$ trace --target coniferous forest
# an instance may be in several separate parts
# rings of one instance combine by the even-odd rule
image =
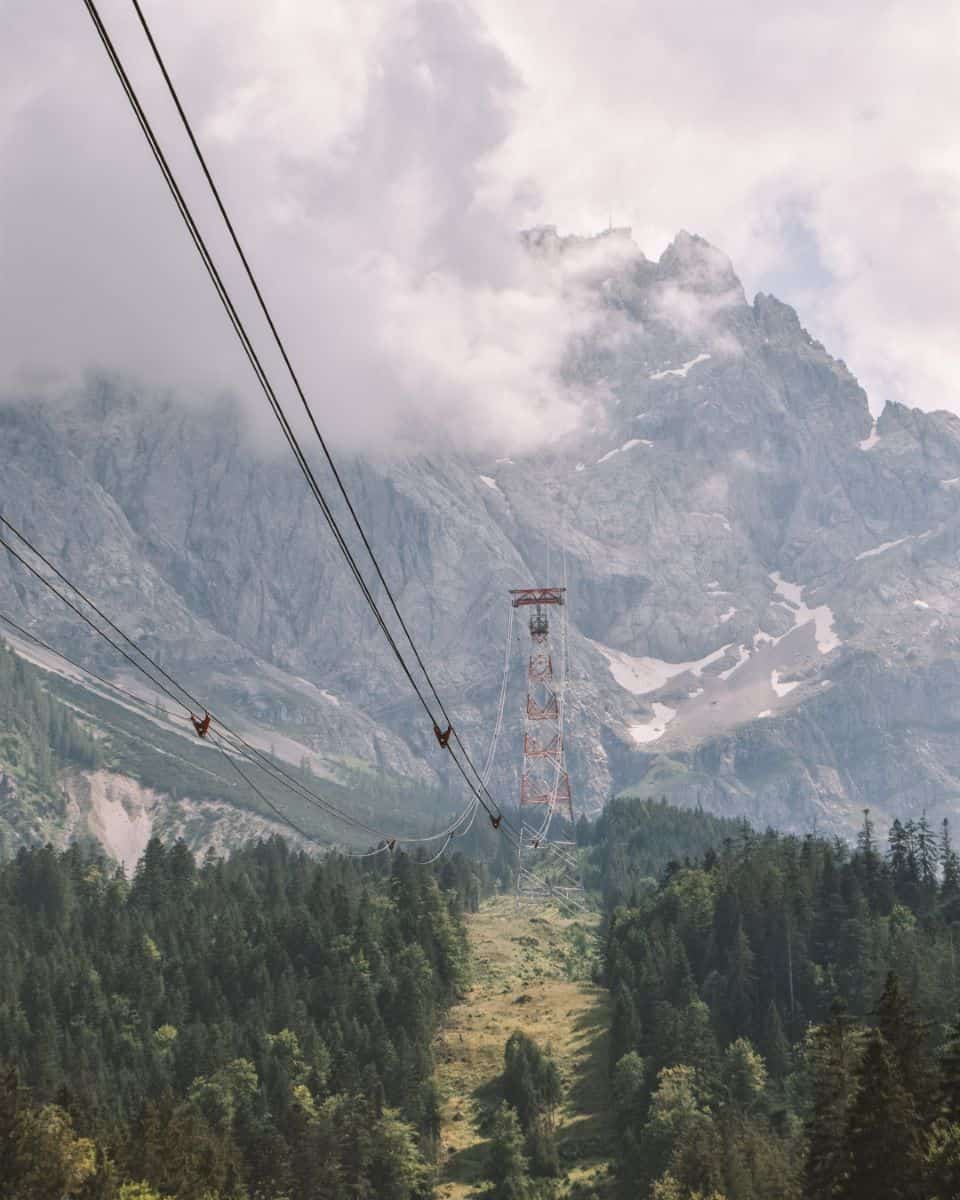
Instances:
[[[332,1200],[343,1196],[411,1200],[435,1194],[440,1123],[432,1046],[444,1013],[470,981],[464,915],[476,909],[500,870],[458,854],[429,866],[405,856],[311,860],[278,839],[196,862],[184,844],[151,843],[131,879],[90,848],[24,850],[0,867],[0,1190],[3,1200],[254,1200]],[[599,979],[610,990],[609,1093],[612,1193],[657,1200],[952,1200],[960,1195],[960,1025],[957,1021],[960,865],[948,828],[898,820],[881,836],[867,816],[857,843],[779,835],[647,800],[615,800],[599,822],[577,828],[587,879],[605,900]],[[563,1089],[551,1056],[520,1032],[505,1031],[504,1069],[489,1135],[489,1195],[514,1199],[561,1196],[552,1122]]]
[[[0,1194],[13,1200],[57,1200],[64,1196],[145,1200],[157,1195],[196,1200],[244,1196],[323,1200],[355,1195],[401,1200],[430,1194],[437,1123],[431,1044],[438,1019],[465,982],[467,966],[462,912],[478,903],[483,878],[459,855],[428,869],[400,853],[388,865],[333,857],[316,863],[276,840],[197,865],[184,845],[150,844],[130,883],[110,862],[77,848],[58,854],[48,848],[23,852],[0,868],[0,1061],[9,1064],[0,1075]]]
[[[883,842],[867,814],[856,847],[820,838],[754,834],[746,825],[700,856],[672,861],[655,888],[638,892],[629,846],[595,848],[610,866],[603,974],[612,994],[611,1083],[618,1150],[616,1166],[620,1195],[670,1200],[953,1200],[960,1195],[960,1027],[957,1023],[960,937],[960,864],[946,824],[936,832],[924,820],[894,824]],[[671,813],[664,805],[631,803],[639,853],[645,823],[659,836]]]

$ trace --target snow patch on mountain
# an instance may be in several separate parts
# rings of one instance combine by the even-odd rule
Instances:
[[[769,577],[774,584],[777,593],[785,599],[794,611],[794,628],[802,627],[812,620],[815,625],[815,635],[819,652],[827,655],[842,644],[834,629],[834,614],[828,605],[820,605],[813,609],[809,608],[802,599],[803,586],[783,580],[779,572],[773,572]],[[767,640],[769,635],[758,635],[755,639]],[[781,638],[769,638],[775,645]]]
[[[666,732],[666,728],[676,715],[676,710],[665,704],[654,702],[652,706],[654,716],[652,721],[648,723],[637,723],[629,726],[629,733],[634,742],[638,744],[646,744],[658,740]]]
[[[778,697],[783,697],[799,686],[799,681],[781,682],[781,672],[774,670],[771,674],[770,680],[772,688]]]
[[[650,374],[649,377],[652,380],[661,380],[670,377],[676,377],[685,378],[692,368],[702,362],[710,359],[711,355],[708,353],[701,353],[677,368],[666,369]]]
[[[634,695],[641,696],[658,690],[670,680],[688,672],[699,677],[707,666],[724,656],[732,643],[725,645],[700,659],[687,662],[673,663],[646,656],[635,657],[604,646],[596,642],[591,644],[606,658],[613,678],[622,688]]]
[[[874,419],[870,433],[867,438],[859,442],[859,447],[861,451],[868,451],[875,447],[879,440],[879,435],[877,431],[877,423]]]
[[[862,552],[856,555],[856,562],[877,556],[905,543],[912,539],[912,535],[908,535],[895,540],[883,543],[871,549]]]
[[[652,441],[645,439],[634,438],[629,440],[621,446],[610,451],[605,454],[597,461],[597,466],[608,461],[616,455],[622,453],[631,449],[638,445],[642,445],[650,447],[654,445]]]
[[[718,673],[718,678],[725,680],[729,679],[735,672],[749,660],[750,656],[750,650],[746,645],[742,644],[738,646],[738,660],[733,666],[723,671]]]

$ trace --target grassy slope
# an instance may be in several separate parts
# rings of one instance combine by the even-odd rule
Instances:
[[[478,914],[467,918],[474,963],[474,982],[465,999],[451,1010],[437,1047],[437,1076],[442,1098],[441,1169],[437,1195],[448,1200],[467,1198],[482,1181],[487,1150],[482,1128],[484,1115],[497,1100],[496,1081],[502,1070],[505,1041],[517,1027],[551,1050],[562,1072],[565,1096],[558,1122],[558,1143],[566,1182],[585,1181],[605,1176],[609,1152],[605,1119],[607,992],[589,982],[587,955],[599,918],[591,915],[577,921],[561,918],[555,909],[529,906],[517,911],[512,897],[502,897],[484,906]]]

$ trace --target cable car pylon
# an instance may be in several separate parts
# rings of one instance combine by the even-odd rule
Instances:
[[[571,788],[564,755],[564,707],[566,676],[566,651],[565,622],[561,621],[559,676],[555,669],[549,617],[550,609],[562,610],[566,601],[566,587],[536,587],[510,590],[512,608],[529,608],[530,649],[528,658],[526,700],[523,715],[523,750],[519,802],[521,819],[516,894],[518,908],[525,901],[545,901],[561,899],[579,909],[584,907],[583,889],[579,877],[575,843],[551,838],[550,829],[558,809],[573,829],[574,817]]]

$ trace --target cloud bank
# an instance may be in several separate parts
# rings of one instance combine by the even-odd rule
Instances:
[[[351,448],[421,445],[434,438],[522,450],[573,427],[591,401],[563,379],[570,343],[611,330],[591,297],[590,281],[609,264],[567,257],[546,267],[520,250],[516,230],[543,221],[577,233],[628,223],[645,252],[655,256],[682,226],[702,234],[731,255],[749,290],[770,290],[798,306],[805,324],[862,377],[874,399],[960,409],[960,354],[952,333],[960,316],[959,156],[951,126],[960,91],[955,61],[958,14],[948,2],[759,5],[737,0],[719,10],[691,0],[639,9],[627,0],[605,0],[598,13],[568,2],[489,0],[273,0],[147,0],[146,8],[308,391],[333,438]],[[90,366],[121,370],[198,394],[231,387],[260,412],[256,389],[81,5],[35,0],[5,7],[0,67],[0,387],[55,391]],[[103,0],[102,9],[221,264],[233,262],[126,0]],[[664,295],[664,315],[694,324],[703,315]],[[268,346],[256,311],[243,304],[260,347]],[[246,294],[233,267],[225,272],[237,295]]]
[[[736,0],[717,6],[693,0],[638,6],[628,0],[606,0],[596,9],[550,0],[477,0],[492,35],[517,68],[525,86],[512,93],[512,131],[497,156],[496,176],[507,183],[522,167],[543,185],[535,216],[574,230],[598,228],[609,220],[630,226],[647,255],[656,256],[680,226],[700,234],[730,255],[749,292],[770,291],[798,308],[802,320],[831,351],[845,357],[869,390],[874,409],[890,398],[925,408],[946,407],[960,412],[960,345],[954,335],[960,313],[960,150],[953,127],[960,100],[960,73],[956,69],[960,10],[948,0],[847,0],[843,3]]]
[[[210,0],[204,5],[156,5],[158,33],[299,371],[332,438],[349,447],[414,446],[440,436],[471,446],[526,448],[575,425],[583,399],[562,383],[560,370],[569,341],[594,329],[601,315],[581,284],[583,263],[537,267],[523,251],[516,236],[528,205],[521,192],[485,201],[487,161],[510,131],[507,97],[518,85],[515,73],[468,7],[446,1],[307,7]],[[228,385],[259,404],[256,388],[95,39],[82,20],[64,23],[52,58],[39,69],[38,51],[55,25],[49,0],[18,13],[14,57],[30,68],[7,79],[3,98],[13,115],[2,130],[3,228],[0,267],[6,298],[0,352],[7,387],[55,388],[91,364],[202,391]],[[104,10],[181,180],[237,298],[247,294],[126,8],[109,3]],[[260,350],[270,345],[255,309],[242,304]],[[284,377],[273,354],[266,354],[275,384]]]

